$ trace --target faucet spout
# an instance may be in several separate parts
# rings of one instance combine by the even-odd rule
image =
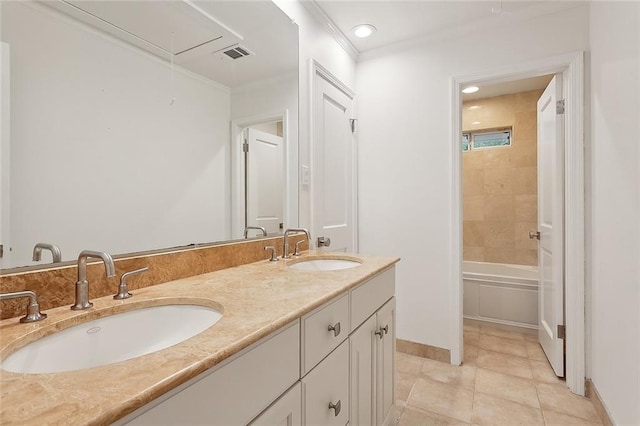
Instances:
[[[89,300],[89,283],[87,279],[87,258],[100,258],[104,263],[107,277],[115,277],[115,266],[112,258],[108,253],[86,250],[80,253],[78,257],[78,279],[75,285],[75,304],[70,308],[73,310],[81,310],[88,309],[94,305]]]
[[[307,236],[307,241],[310,241],[310,235],[308,230],[304,228],[290,228],[284,231],[284,244],[283,255],[282,257],[286,259],[291,257],[289,253],[289,243],[288,239],[290,234],[303,233]]]
[[[48,250],[52,253],[53,263],[58,263],[62,261],[62,258],[60,248],[54,244],[47,243],[43,243],[39,242],[34,246],[32,258],[33,261],[41,261],[41,256],[42,250]]]

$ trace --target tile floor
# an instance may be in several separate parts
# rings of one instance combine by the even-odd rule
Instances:
[[[463,365],[459,367],[398,352],[396,359],[396,422],[401,426],[442,425],[583,425],[602,424],[590,400],[573,394],[565,387],[564,382],[556,377],[537,341],[537,336],[502,330],[492,327],[465,324],[464,331],[465,352]]]

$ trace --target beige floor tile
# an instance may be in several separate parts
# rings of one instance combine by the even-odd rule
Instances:
[[[481,330],[481,334],[486,334],[499,337],[506,338],[514,340],[523,341],[525,340],[524,334],[512,331],[503,330],[495,327],[487,326],[482,325]]]
[[[408,401],[409,405],[467,422],[471,421],[474,391],[446,384],[425,378],[419,378],[415,384]]]
[[[593,422],[598,422],[599,418],[593,405],[589,399],[572,393],[566,386],[542,383],[537,383],[538,394],[542,408],[577,417]]]
[[[465,322],[463,327],[464,331],[472,331],[479,332],[480,330],[480,326],[476,324],[470,324]]]
[[[464,350],[463,365],[472,366],[476,366],[479,348],[475,346],[464,345]]]
[[[466,345],[477,346],[479,345],[479,339],[480,333],[476,331],[463,331],[464,340],[464,344]]]
[[[416,374],[412,374],[396,371],[395,384],[395,397],[396,401],[406,401],[409,397],[411,391],[418,377]]]
[[[407,354],[400,352],[396,352],[395,361],[395,365],[396,371],[411,374],[417,375],[421,371],[425,358],[415,356]]]
[[[563,384],[566,382],[562,379],[557,377],[547,360],[541,361],[530,359],[529,361],[534,379],[536,382],[540,382],[554,384]]]
[[[475,391],[515,402],[520,403],[536,408],[540,408],[535,382],[531,380],[495,372],[478,367],[477,371],[475,385]]]
[[[429,426],[452,425],[468,425],[468,423],[445,416],[410,406],[404,409],[398,425],[401,426]]]
[[[581,425],[599,425],[603,424],[600,421],[596,422],[590,422],[584,419],[549,410],[543,410],[543,414],[546,426],[558,426]]]
[[[528,356],[527,347],[524,341],[518,341],[501,337],[485,334],[480,334],[479,344],[478,346],[483,349],[494,351],[527,358]]]
[[[501,426],[530,425],[544,425],[542,410],[524,405],[504,400],[480,393],[476,393],[474,400],[472,422],[481,425]]]
[[[528,359],[511,355],[488,351],[481,348],[478,353],[477,366],[501,373],[508,374],[528,379],[532,379],[533,377]]]
[[[539,343],[535,342],[526,342],[526,348],[529,358],[535,360],[543,361],[547,361],[547,358],[542,348]]]
[[[531,334],[525,333],[524,336],[525,340],[531,342],[538,342],[538,335],[536,334]]]
[[[459,386],[473,390],[475,385],[476,367],[464,365],[462,366],[455,366],[441,362],[426,359],[422,369],[422,375],[430,379],[455,386]]]

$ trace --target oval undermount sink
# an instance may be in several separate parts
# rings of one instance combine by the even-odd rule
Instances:
[[[5,371],[20,373],[53,373],[85,369],[120,362],[154,352],[179,343],[202,332],[220,320],[223,313],[209,307],[194,305],[179,305],[175,304],[142,308],[112,315],[79,324],[35,341],[21,348],[7,357],[0,366]]]
[[[327,259],[323,258],[319,259],[304,259],[289,265],[290,268],[298,270],[309,271],[331,271],[348,269],[359,266],[361,262],[355,260],[345,259]]]

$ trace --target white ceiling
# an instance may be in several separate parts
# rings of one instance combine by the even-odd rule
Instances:
[[[503,95],[523,92],[546,88],[553,77],[553,75],[545,75],[542,76],[518,80],[489,85],[479,86],[480,90],[472,94],[463,94],[463,101],[468,101],[494,97]]]
[[[582,5],[587,0],[565,1],[520,1],[514,0],[496,1],[468,0],[464,1],[392,0],[305,0],[320,9],[339,31],[345,36],[359,53],[411,39],[423,37],[434,37],[442,34],[479,28],[488,25],[498,26],[520,19],[546,14]],[[354,36],[351,30],[356,25],[365,23],[372,24],[377,28],[377,33],[366,39],[361,39]]]

